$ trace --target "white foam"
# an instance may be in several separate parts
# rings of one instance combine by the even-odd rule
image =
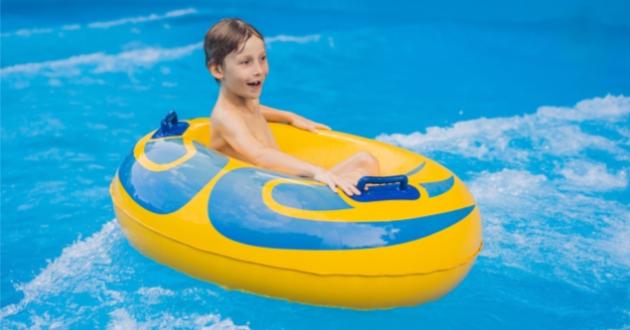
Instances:
[[[246,330],[250,329],[248,325],[235,325],[231,319],[222,319],[220,315],[216,314],[198,314],[194,313],[182,316],[178,316],[168,313],[161,313],[157,315],[151,315],[145,320],[139,320],[132,316],[130,312],[124,308],[120,308],[110,313],[111,319],[106,329],[117,330],[152,329],[193,329],[216,330]]]
[[[42,34],[54,32],[52,28],[26,28],[24,29],[20,29],[16,31],[3,33],[0,35],[3,37],[8,37],[14,35],[22,37],[28,37],[35,34]]]
[[[82,74],[82,66],[87,66],[92,68],[91,72],[98,74],[110,72],[129,72],[138,67],[149,67],[159,62],[176,60],[190,54],[201,47],[201,43],[195,43],[180,47],[170,48],[159,48],[151,47],[127,51],[112,55],[103,53],[96,53],[73,56],[65,59],[41,62],[21,64],[11,66],[0,69],[0,76],[5,76],[17,74],[25,74],[29,75],[42,74],[49,77],[68,76],[76,76]]]
[[[628,228],[627,219],[630,219],[630,211],[627,206],[614,201],[564,191],[543,175],[520,170],[503,170],[496,172],[483,172],[478,174],[470,181],[469,186],[480,207],[484,222],[485,245],[482,256],[497,259],[496,265],[505,265],[537,273],[552,280],[560,278],[566,282],[587,290],[596,290],[601,284],[613,279],[620,280],[626,275],[630,261],[628,252],[623,252],[627,244],[617,244],[624,239],[617,234],[611,232],[609,228]],[[540,268],[549,268],[549,271],[540,272]]]
[[[165,20],[189,15],[193,15],[198,13],[197,9],[193,8],[185,8],[169,11],[163,14],[153,14],[132,17],[128,17],[107,21],[99,21],[85,24],[87,27],[93,29],[107,29],[116,26],[131,24],[137,24]],[[25,28],[10,32],[6,32],[1,34],[2,37],[9,37],[13,36],[26,37],[36,34],[52,33],[58,30],[69,31],[81,30],[81,24],[67,24],[59,28]]]
[[[565,164],[558,172],[563,176],[564,180],[559,182],[560,186],[573,190],[606,191],[623,189],[628,186],[628,178],[625,170],[621,170],[611,173],[605,163],[595,162],[584,160],[572,160]]]
[[[104,225],[100,231],[84,240],[79,240],[64,249],[58,258],[51,262],[30,282],[17,285],[16,288],[23,293],[24,297],[19,303],[6,306],[0,309],[0,319],[20,312],[28,305],[52,295],[57,295],[62,292],[91,292],[97,287],[102,287],[108,281],[111,274],[98,272],[94,270],[104,265],[108,265],[112,262],[109,251],[112,246],[122,238],[121,232],[116,222],[112,220]],[[86,280],[86,276],[90,276],[90,280]]]
[[[630,113],[630,99],[622,96],[617,97],[609,96],[602,98],[597,98],[580,101],[572,108],[543,106],[539,108],[536,114],[541,117],[555,120],[568,121],[576,121],[599,120],[603,119],[609,121],[622,118]]]
[[[141,267],[143,274],[156,265],[153,261],[146,260],[146,264],[134,265],[125,254],[129,252],[129,247],[123,243],[124,239],[120,228],[116,220],[110,220],[99,231],[87,238],[78,240],[61,251],[61,255],[51,262],[31,281],[16,285],[16,289],[24,294],[20,302],[4,306],[0,311],[0,321],[4,327],[29,329],[46,328],[78,328],[85,327],[95,315],[110,315],[107,328],[118,329],[192,328],[197,329],[249,329],[249,325],[237,325],[230,319],[215,313],[202,313],[188,309],[180,310],[180,300],[187,301],[201,300],[205,302],[217,295],[214,291],[200,287],[182,288],[176,292],[170,289],[159,286],[146,287],[141,285],[144,280],[135,281],[138,273],[133,267]],[[181,286],[181,277],[176,281]]]
[[[276,36],[265,38],[265,43],[270,44],[279,42],[290,43],[297,43],[302,44],[314,42],[319,42],[321,37],[319,34],[308,35],[304,36],[296,36],[280,34]]]
[[[628,269],[630,269],[630,220],[629,222],[630,212],[626,216],[626,221],[620,221],[608,228],[607,231],[609,235],[609,239],[598,242],[598,247],[603,250],[608,252],[608,254],[623,264]]]
[[[197,10],[193,8],[188,8],[184,9],[181,9],[170,11],[165,14],[161,15],[157,14],[151,14],[143,16],[130,17],[113,20],[110,21],[94,22],[87,25],[90,28],[110,28],[110,27],[128,24],[135,24],[161,20],[188,15],[195,14],[197,13]]]
[[[129,313],[125,309],[121,308],[110,313],[111,320],[106,329],[115,330],[128,330],[139,329],[139,325],[135,319],[129,315]]]
[[[479,205],[483,218],[485,245],[481,256],[495,260],[491,265],[514,267],[553,280],[561,280],[582,289],[595,291],[608,281],[623,281],[629,271],[630,257],[628,245],[630,234],[630,196],[628,192],[629,150],[630,97],[609,95],[579,102],[573,107],[542,107],[532,114],[500,118],[483,118],[458,122],[449,127],[432,127],[423,132],[408,134],[381,134],[378,139],[431,155],[447,154],[465,163],[484,165],[496,169],[467,173],[469,186]],[[609,192],[622,194],[621,201],[606,196]]]
[[[0,69],[0,77],[43,75],[50,78],[76,76],[83,75],[86,68],[91,69],[89,73],[98,74],[116,72],[125,72],[130,73],[139,68],[149,68],[159,62],[174,61],[188,56],[202,47],[202,42],[171,48],[145,47],[127,50],[117,54],[108,54],[100,52],[73,56],[64,59],[20,64],[5,67]],[[300,44],[319,41],[320,35],[293,36],[283,35],[267,38],[267,44],[279,43],[296,43]],[[138,47],[138,44],[129,44],[125,47]]]
[[[137,290],[137,294],[142,296],[145,303],[150,304],[155,304],[159,303],[162,297],[167,297],[174,296],[175,292],[171,290],[160,287],[142,287]]]
[[[511,163],[528,161],[534,156],[548,155],[557,156],[576,156],[588,149],[601,150],[611,153],[620,160],[630,160],[630,153],[618,145],[624,141],[614,141],[607,137],[586,133],[578,123],[593,120],[604,122],[617,122],[627,118],[630,113],[630,97],[608,95],[603,98],[596,98],[580,102],[573,108],[541,107],[536,113],[520,116],[487,119],[483,118],[458,122],[449,127],[428,127],[425,133],[417,132],[410,134],[380,134],[377,139],[421,152],[441,151],[482,160],[499,160]],[[521,146],[514,143],[525,143]]]

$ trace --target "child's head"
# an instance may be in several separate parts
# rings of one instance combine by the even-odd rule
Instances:
[[[263,36],[254,27],[240,19],[223,19],[210,28],[204,38],[205,61],[206,67],[219,83],[230,91],[245,97],[258,97],[264,80],[268,72],[268,66],[266,60],[266,54]]]

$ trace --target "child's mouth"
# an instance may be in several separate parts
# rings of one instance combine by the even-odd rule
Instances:
[[[257,87],[261,85],[262,81],[260,80],[257,81],[247,82],[247,85],[254,87]]]

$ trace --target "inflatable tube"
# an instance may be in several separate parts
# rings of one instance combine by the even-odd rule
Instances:
[[[141,138],[119,168],[110,187],[115,213],[124,233],[133,246],[148,257],[197,278],[213,282],[225,287],[309,304],[367,309],[414,305],[441,297],[454,288],[467,274],[482,246],[480,213],[472,196],[461,181],[447,169],[424,156],[380,142],[333,131],[309,132],[280,124],[269,124],[281,150],[296,157],[328,168],[359,151],[368,151],[377,158],[386,177],[364,177],[359,185],[364,193],[354,197],[332,192],[326,185],[307,179],[280,174],[228,157],[208,148],[211,127],[208,118],[179,121],[172,114],[158,130]]]

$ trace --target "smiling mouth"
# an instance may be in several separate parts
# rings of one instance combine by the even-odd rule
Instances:
[[[248,82],[247,85],[254,87],[260,86],[262,82],[263,81],[260,80],[256,81]]]

